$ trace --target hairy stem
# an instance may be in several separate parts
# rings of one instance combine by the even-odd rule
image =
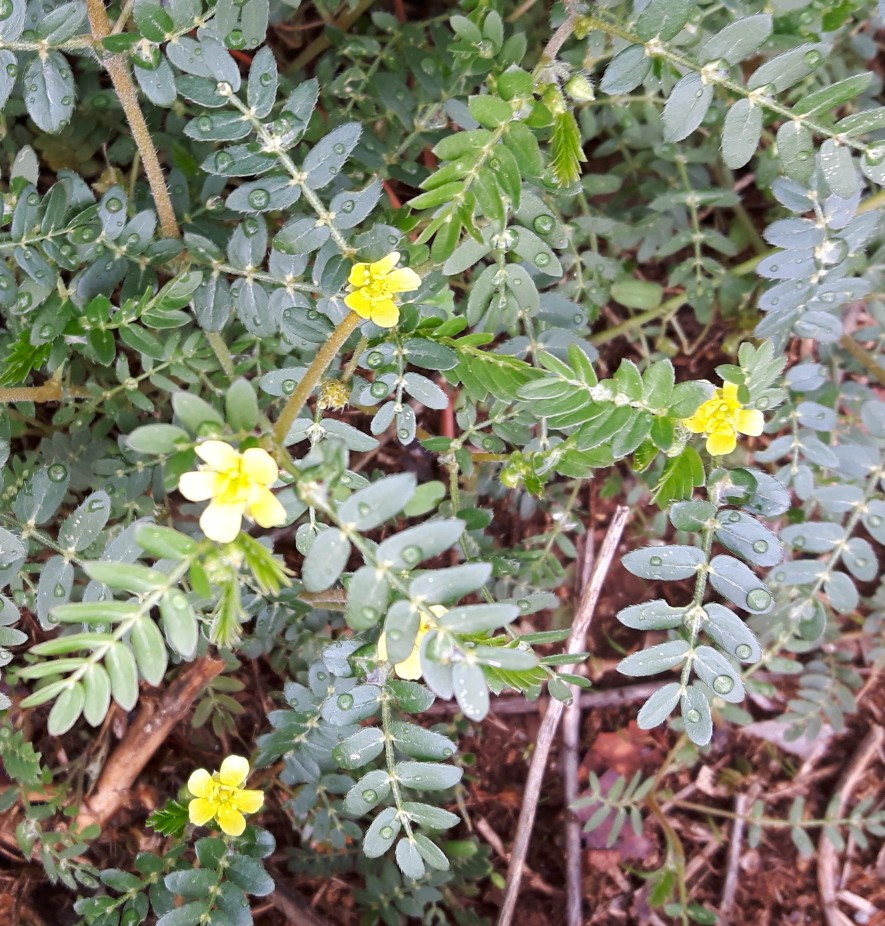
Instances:
[[[282,447],[289,430],[301,411],[310,395],[347,339],[361,321],[359,316],[351,311],[336,327],[325,344],[320,349],[293,393],[289,398],[274,427],[274,438],[277,445]]]
[[[138,96],[124,57],[120,55],[113,55],[102,59],[122,107],[140,155],[156,206],[163,236],[169,238],[180,238],[180,231],[159,159],[138,100]],[[111,33],[111,25],[102,0],[87,0],[87,11],[93,38],[98,44]]]

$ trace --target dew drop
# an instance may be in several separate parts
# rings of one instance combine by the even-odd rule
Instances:
[[[821,53],[815,50],[812,50],[805,53],[804,58],[805,63],[810,67],[815,67],[821,62],[822,58]]]
[[[380,836],[384,839],[390,839],[394,836],[394,831],[390,826],[386,826],[380,829]]]
[[[218,152],[215,157],[215,166],[217,170],[222,171],[227,170],[232,165],[233,161],[232,156],[225,152]]]
[[[328,675],[324,672],[317,672],[317,676],[316,674],[317,679],[321,681],[325,681]]]
[[[263,86],[269,86],[272,80],[272,75],[268,73],[262,73],[259,78],[259,83]]]
[[[401,631],[397,629],[392,629],[386,633],[388,637],[392,642],[396,642],[402,639],[403,635]]]
[[[538,254],[535,258],[534,262],[537,266],[542,268],[549,266],[551,262],[551,258],[549,254],[543,252]]]
[[[314,309],[310,309],[307,314],[307,318],[310,320],[316,320],[319,316],[319,312]]]
[[[752,653],[751,647],[747,644],[739,644],[735,650],[736,657],[742,660],[749,659]]]
[[[64,586],[60,584],[56,584],[53,591],[56,598],[62,598],[65,594],[65,590]]]
[[[228,46],[232,48],[242,48],[245,44],[245,37],[242,31],[238,29],[234,29],[228,34],[227,41]]]
[[[344,145],[339,143],[334,145],[332,149],[336,155],[340,155],[344,154],[345,150],[346,150]]]
[[[877,515],[871,515],[868,519],[869,524],[874,527],[879,527],[882,523],[882,518]]]
[[[113,198],[108,199],[105,206],[108,211],[112,213],[117,213],[122,209],[123,205],[122,201],[115,197],[111,197]]]
[[[339,695],[336,701],[337,707],[342,710],[349,710],[353,705],[354,701],[353,696],[347,693]]]
[[[398,437],[401,441],[407,441],[410,436],[410,432],[406,429],[401,429],[397,431]]]
[[[516,603],[521,611],[526,611],[530,608],[531,604],[529,599],[521,598],[523,599],[518,599]]]
[[[376,802],[378,798],[377,792],[371,789],[369,789],[362,792],[362,797],[365,802],[369,804],[372,804]]]
[[[389,391],[387,384],[382,381],[375,381],[370,388],[370,394],[376,398],[383,398],[388,395]]]
[[[200,131],[204,133],[207,133],[211,131],[213,127],[213,121],[211,117],[207,116],[203,116],[198,119],[197,125]]]
[[[53,325],[48,324],[41,327],[39,331],[39,336],[44,339],[50,338],[54,332]]]
[[[13,5],[12,0],[0,0],[0,20],[5,20],[9,18],[13,11]]]
[[[765,589],[757,588],[749,592],[746,597],[746,605],[752,610],[761,611],[768,607],[772,600],[771,594]]]
[[[360,502],[357,507],[357,510],[360,517],[364,517],[368,516],[371,512],[371,507],[368,503]]]
[[[428,59],[424,59],[421,64],[421,69],[425,74],[430,75],[435,74],[435,66],[433,62]]]
[[[718,675],[713,682],[713,689],[720,694],[729,694],[734,688],[734,681],[732,677],[728,675]]]
[[[415,564],[421,561],[423,557],[423,551],[418,546],[409,546],[404,548],[401,554],[402,559],[408,564]]]
[[[293,393],[297,385],[296,381],[288,379],[283,382],[281,387],[283,393],[289,395]]]
[[[353,200],[346,200],[341,206],[341,212],[349,214],[354,211],[355,204]]]
[[[762,540],[758,540],[753,543],[753,550],[758,553],[764,553],[769,549],[769,545],[766,541]]]
[[[388,241],[390,245],[394,245],[398,244],[399,240],[398,236],[391,235],[389,236],[388,237]]]
[[[444,758],[450,758],[454,754],[454,750],[448,747],[447,747],[442,750],[442,754]]]
[[[687,721],[694,723],[698,723],[701,719],[701,715],[699,711],[693,708],[687,712],[686,717]]]
[[[361,609],[360,614],[363,619],[370,622],[377,620],[379,616],[379,612],[375,609],[367,606]]]
[[[649,560],[650,565],[654,567],[660,567],[663,563],[663,559],[659,556],[652,556]]]
[[[800,549],[804,548],[806,542],[805,538],[801,536],[797,536],[792,542],[792,544],[795,548]]]
[[[66,466],[59,463],[55,463],[50,466],[48,470],[48,476],[50,480],[57,483],[62,481],[67,477],[68,471]]]
[[[382,353],[378,351],[373,351],[367,356],[367,367],[374,369],[382,365],[384,361],[384,357]]]
[[[32,193],[28,195],[27,200],[28,205],[34,206],[38,205],[40,201],[40,196],[36,193]]]

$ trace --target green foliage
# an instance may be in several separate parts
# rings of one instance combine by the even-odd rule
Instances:
[[[561,607],[592,478],[635,513],[622,566],[649,586],[647,600],[623,607],[617,618],[639,637],[618,666],[629,677],[668,674],[638,712],[642,730],[670,723],[693,763],[718,724],[747,722],[746,691],[775,704],[791,738],[844,729],[866,668],[882,657],[881,645],[847,646],[845,629],[880,635],[885,598],[878,567],[885,538],[881,206],[885,124],[866,5],[629,3],[555,5],[551,16],[508,0],[467,1],[440,18],[402,23],[381,10],[331,25],[292,62],[276,57],[300,4],[140,0],[112,12],[108,30],[85,4],[6,0],[0,10],[3,205],[0,220],[0,570],[0,667],[8,666],[0,753],[12,785],[0,795],[3,809],[21,805],[17,845],[71,890],[99,891],[75,908],[89,926],[250,922],[249,901],[274,889],[262,862],[275,848],[269,833],[251,826],[242,838],[194,837],[173,783],[148,821],[171,848],[101,872],[82,860],[95,829],[57,826],[57,814],[75,815],[84,771],[53,777],[22,730],[65,736],[105,724],[112,702],[125,714],[196,658],[220,654],[228,667],[194,700],[190,728],[255,747],[279,833],[294,828],[293,870],[353,876],[366,921],[470,922],[457,897],[491,872],[487,852],[453,832],[465,765],[451,726],[434,727],[424,714],[438,698],[479,723],[503,691],[568,700],[583,677],[556,671],[586,657],[558,651],[568,634],[525,618]],[[272,489],[286,516],[260,535],[249,518],[230,544],[206,539],[198,519],[221,496],[242,515],[253,504],[217,480],[207,500],[190,503],[177,489],[185,473],[213,479],[197,451],[208,440],[269,454],[280,471]],[[374,264],[395,251],[422,282],[396,298],[400,321],[388,329],[349,311],[353,264]],[[783,819],[750,811],[750,842],[767,826],[787,826],[801,854],[818,824],[832,842],[882,834],[881,814],[861,801],[845,820],[794,804]],[[589,830],[608,823],[611,845],[628,821],[638,835],[662,783],[642,776],[606,787],[592,777]],[[714,375],[736,388],[738,450],[713,458],[688,420],[714,396]],[[710,912],[687,898],[674,844],[664,867],[649,875],[653,902],[681,921],[707,922]],[[276,685],[262,730],[241,729],[258,704],[250,663],[263,655]],[[31,803],[28,791],[53,786],[47,802]]]

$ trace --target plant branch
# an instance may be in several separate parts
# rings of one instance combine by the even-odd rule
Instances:
[[[110,77],[137,146],[155,203],[163,237],[171,238],[180,237],[180,231],[159,159],[138,100],[138,96],[124,57],[120,55],[110,55],[101,59]],[[86,0],[88,16],[93,38],[97,45],[111,33],[112,29],[102,0]]]
[[[283,447],[286,436],[305,404],[310,395],[321,379],[339,351],[361,320],[357,314],[351,311],[335,328],[324,345],[320,349],[293,393],[289,398],[274,427],[274,441],[279,447]]]

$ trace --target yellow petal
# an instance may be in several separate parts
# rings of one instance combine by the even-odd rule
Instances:
[[[220,782],[225,785],[232,788],[239,788],[246,779],[249,773],[249,764],[247,759],[241,756],[231,755],[224,759],[219,771],[218,776]]]
[[[432,605],[429,609],[434,616],[440,617],[447,613],[448,609],[441,605]]]
[[[238,469],[240,457],[239,453],[230,445],[223,441],[207,440],[199,444],[194,448],[197,455],[211,466],[214,471],[225,472],[232,469]]]
[[[259,790],[239,790],[235,796],[234,801],[236,809],[244,813],[253,813],[258,811],[264,803],[264,793]]]
[[[278,499],[268,488],[254,487],[250,490],[246,510],[247,515],[261,526],[267,528],[285,524],[287,517],[285,509]]]
[[[420,647],[416,645],[407,659],[399,663],[394,666],[394,671],[401,679],[414,680],[421,678],[422,674],[420,655]]]
[[[224,504],[214,500],[202,514],[199,522],[202,531],[207,538],[219,543],[228,543],[233,541],[240,532],[242,524],[242,517],[245,507],[244,503]]]
[[[366,296],[362,290],[357,290],[346,295],[344,301],[347,306],[361,317],[366,319],[370,318],[373,304],[372,300]]]
[[[212,779],[210,773],[204,769],[197,769],[191,775],[187,783],[187,788],[194,797],[203,798],[207,796]]]
[[[366,263],[355,263],[351,269],[348,279],[348,283],[352,286],[357,287],[367,286],[370,281],[370,265]]]
[[[682,423],[691,433],[704,433],[706,429],[706,416],[702,416],[699,411],[689,418],[683,419]]]
[[[218,808],[217,818],[219,825],[224,833],[231,836],[238,836],[242,834],[245,828],[246,822],[244,816],[240,812],[229,805],[224,805]]]
[[[265,449],[255,447],[247,449],[243,454],[241,471],[249,480],[268,487],[276,481],[279,475],[279,469],[273,458]]]
[[[750,436],[758,436],[762,434],[764,423],[764,416],[761,411],[750,409],[742,409],[737,415],[737,430],[741,433]]]
[[[386,634],[382,632],[378,640],[377,651],[378,660],[386,662],[388,659],[388,653],[386,641]]]
[[[211,469],[183,473],[179,480],[178,488],[182,495],[191,501],[205,501],[215,496],[219,489],[219,474]]]
[[[380,327],[390,328],[395,326],[399,320],[399,310],[393,299],[384,299],[375,303],[371,313],[371,321]]]
[[[709,435],[706,444],[706,448],[709,454],[717,456],[729,454],[736,448],[736,438],[735,433],[732,429],[727,431],[721,430]]]
[[[421,279],[415,271],[409,268],[403,268],[392,271],[387,277],[387,281],[389,292],[408,292],[413,291],[419,288],[421,284]]]
[[[739,388],[737,384],[729,382],[724,382],[723,387],[721,391],[724,398],[733,401],[738,401],[738,390]]]
[[[216,812],[216,804],[202,797],[198,797],[190,802],[188,809],[190,822],[198,826],[202,826],[214,817]]]
[[[392,252],[370,266],[373,273],[380,275],[388,275],[399,262],[400,256],[399,252]]]

